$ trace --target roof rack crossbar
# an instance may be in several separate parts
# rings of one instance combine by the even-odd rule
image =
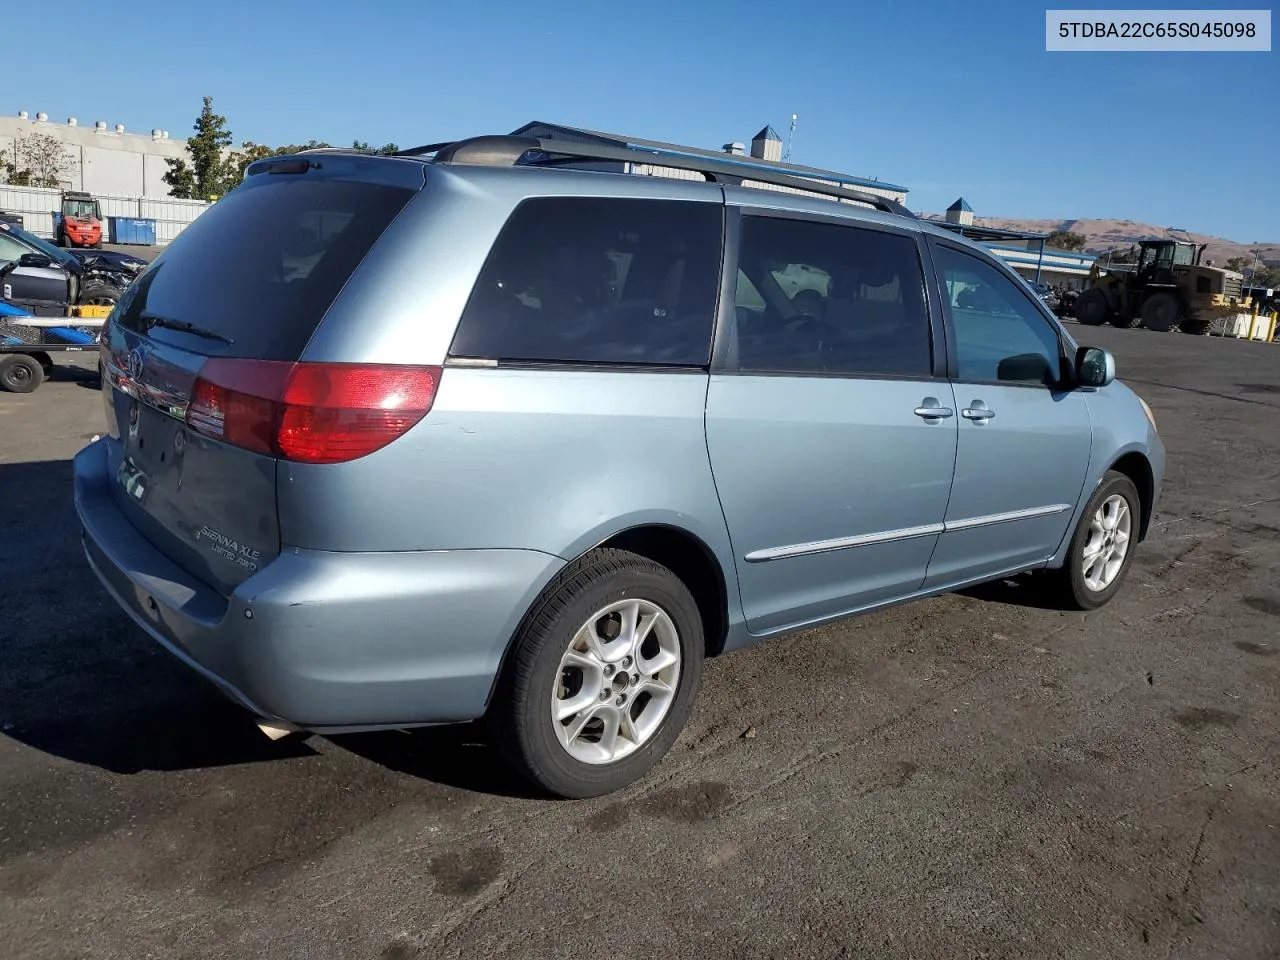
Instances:
[[[707,181],[727,184],[762,183],[835,199],[864,204],[880,211],[914,219],[916,215],[896,200],[786,173],[770,171],[725,160],[643,148],[588,144],[554,139],[510,136],[484,136],[448,143],[434,144],[398,152],[398,156],[422,156],[433,153],[437,163],[492,165],[560,166],[583,162],[601,161],[651,165],[700,173]]]

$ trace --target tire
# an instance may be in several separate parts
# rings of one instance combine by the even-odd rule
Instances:
[[[616,549],[600,549],[573,562],[554,579],[522,626],[486,717],[499,751],[520,775],[554,796],[575,799],[604,795],[619,790],[643,776],[661,760],[678,737],[692,709],[702,674],[704,643],[700,611],[688,589],[671,571],[639,555]],[[590,629],[595,644],[626,644],[625,614],[640,606],[639,624],[645,624],[644,611],[653,616],[647,636],[633,661],[624,645],[600,652],[586,640]],[[652,676],[669,684],[670,696],[661,698],[637,687],[633,678],[649,679],[643,662],[667,659],[678,654],[678,663],[657,669]],[[554,702],[571,700],[581,695],[581,710],[558,722],[552,715]],[[563,662],[574,646],[585,648],[577,662],[600,669],[593,672]],[[616,759],[608,759],[609,717],[616,721]],[[632,739],[622,734],[623,711],[631,718]],[[580,736],[570,736],[574,724],[582,724]],[[612,640],[610,629],[621,631]]]
[[[1110,324],[1118,328],[1125,329],[1133,328],[1137,323],[1137,318],[1130,315],[1126,316],[1117,313],[1110,316]]]
[[[1082,292],[1075,302],[1074,309],[1074,314],[1077,321],[1084,325],[1093,326],[1099,326],[1107,320],[1112,312],[1105,293],[1101,290],[1095,287]]]
[[[44,381],[44,371],[39,361],[32,357],[22,354],[11,354],[6,356],[0,356],[0,388],[12,393],[25,394],[33,392]]]
[[[123,296],[123,291],[115,285],[98,278],[91,278],[85,282],[80,292],[79,299],[79,305],[113,305]]]
[[[1050,571],[1054,597],[1063,608],[1079,610],[1092,610],[1103,606],[1118,592],[1132,564],[1142,519],[1141,504],[1136,487],[1128,477],[1116,471],[1108,471],[1086,505],[1077,524],[1062,569]],[[1120,529],[1128,525],[1124,554],[1118,568],[1110,572],[1110,578],[1100,585],[1090,583],[1085,576],[1085,551],[1098,545],[1099,531],[1095,530],[1095,521],[1106,503],[1114,503],[1116,498],[1123,499],[1127,517],[1118,524]],[[1100,572],[1091,568],[1095,575]]]
[[[1141,313],[1143,324],[1147,329],[1157,332],[1169,332],[1178,325],[1181,308],[1176,297],[1167,291],[1160,291],[1147,298],[1142,304]]]

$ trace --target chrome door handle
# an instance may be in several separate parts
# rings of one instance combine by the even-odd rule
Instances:
[[[964,418],[981,423],[986,421],[994,417],[995,412],[987,407],[983,401],[975,400],[970,407],[962,409],[961,414]]]
[[[915,415],[928,420],[947,418],[953,416],[954,410],[950,408],[941,406],[935,397],[926,397],[918,407],[913,411]]]

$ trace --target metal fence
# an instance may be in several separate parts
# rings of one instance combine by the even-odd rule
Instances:
[[[155,220],[156,226],[157,245],[167,244],[211,205],[203,201],[94,195],[100,202],[103,218],[118,217]],[[0,211],[23,215],[25,230],[49,239],[54,236],[53,214],[61,209],[61,191],[54,189],[0,185]]]

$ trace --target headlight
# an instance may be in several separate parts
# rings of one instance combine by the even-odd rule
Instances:
[[[1146,401],[1139,397],[1139,401],[1151,425],[1153,430],[1159,431],[1158,430],[1152,409]]]

